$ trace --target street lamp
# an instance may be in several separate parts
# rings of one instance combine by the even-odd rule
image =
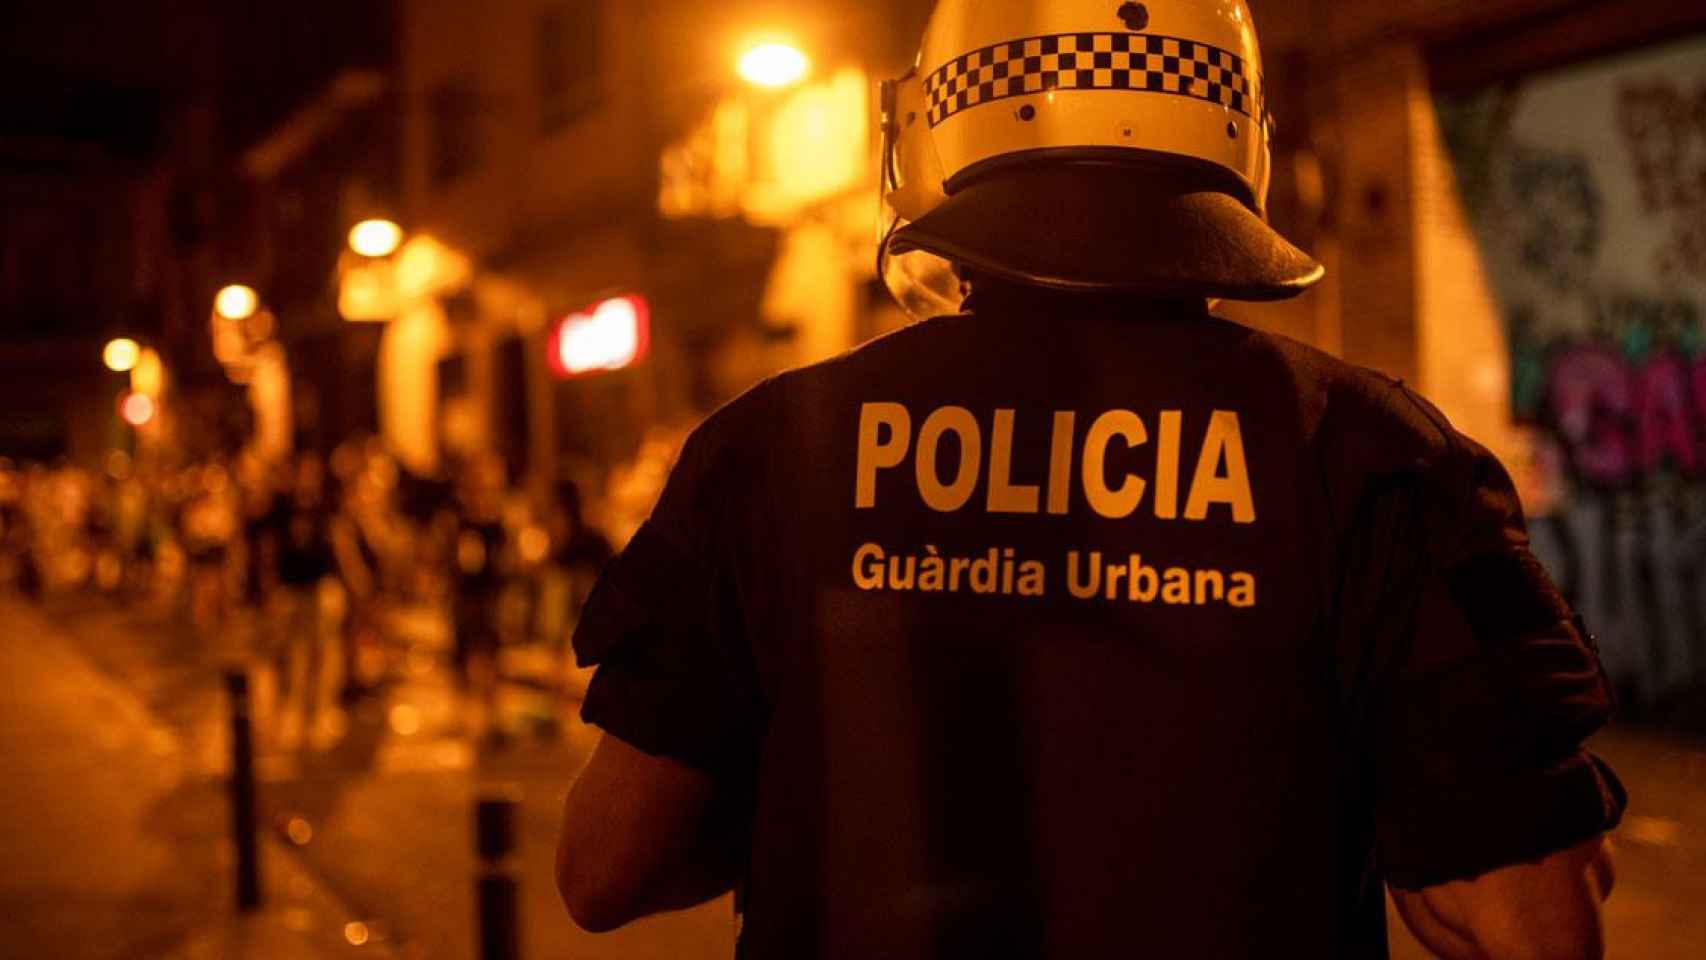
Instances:
[[[394,222],[384,219],[369,219],[356,224],[351,230],[348,236],[350,248],[359,255],[370,258],[381,258],[388,257],[400,247],[403,235],[401,227]]]
[[[120,337],[108,342],[103,351],[103,362],[108,369],[117,373],[127,373],[135,368],[141,356],[141,346],[133,339]]]
[[[753,47],[741,56],[738,65],[739,74],[749,82],[758,86],[776,89],[792,85],[804,77],[810,68],[810,60],[804,53],[789,44],[778,42],[768,42]]]
[[[233,321],[243,321],[254,315],[259,306],[259,299],[255,290],[243,284],[233,284],[221,289],[215,297],[215,312],[222,318]]]
[[[124,395],[120,403],[120,416],[133,427],[140,428],[148,424],[155,417],[156,407],[154,402],[148,395],[133,392]]]

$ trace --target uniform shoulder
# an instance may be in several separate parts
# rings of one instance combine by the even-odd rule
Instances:
[[[674,472],[676,476],[692,476],[729,468],[730,463],[750,463],[754,451],[760,449],[766,425],[774,419],[777,377],[770,377],[754,385],[705,416],[687,435],[676,458]]]
[[[1451,426],[1445,415],[1401,380],[1371,368],[1345,361],[1320,349],[1279,334],[1252,330],[1248,343],[1251,350],[1268,353],[1292,375],[1294,389],[1309,401],[1314,413],[1314,436],[1327,455],[1341,450],[1375,471],[1438,461],[1456,451],[1464,440]]]

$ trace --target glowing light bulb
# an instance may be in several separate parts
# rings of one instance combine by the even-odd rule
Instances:
[[[403,231],[399,225],[391,221],[383,219],[369,219],[356,224],[349,233],[349,242],[351,249],[361,256],[372,258],[381,258],[390,256],[402,245]]]
[[[155,414],[155,405],[152,399],[146,395],[138,393],[129,393],[123,400],[120,407],[121,417],[129,424],[134,427],[142,427],[151,421]]]
[[[215,310],[219,316],[229,320],[238,321],[246,320],[257,311],[259,304],[258,294],[251,288],[241,284],[234,284],[220,290],[215,299]]]
[[[108,369],[120,373],[127,373],[135,368],[141,356],[141,346],[134,340],[127,338],[117,338],[106,344],[103,353],[103,360]]]
[[[797,82],[805,76],[810,66],[810,60],[803,52],[787,44],[771,42],[759,45],[746,52],[740,59],[738,67],[741,76],[749,82],[762,87],[773,88],[785,87]]]

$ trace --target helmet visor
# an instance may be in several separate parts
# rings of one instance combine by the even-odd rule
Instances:
[[[910,73],[896,80],[884,81],[881,86],[881,152],[880,161],[877,274],[893,298],[916,321],[960,312],[964,296],[963,284],[951,261],[928,251],[915,248],[902,253],[891,252],[891,243],[896,234],[912,221],[896,206],[906,184],[902,159],[898,102],[901,85],[915,80],[915,73]]]

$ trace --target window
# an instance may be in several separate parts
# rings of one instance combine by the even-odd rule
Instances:
[[[444,184],[459,178],[477,167],[481,159],[482,147],[479,127],[478,98],[469,82],[464,79],[455,79],[439,84],[429,96],[431,151],[431,176],[434,184]]]
[[[602,52],[602,3],[597,0],[573,0],[549,7],[540,15],[538,37],[538,74],[541,130],[546,133],[554,132],[578,118],[596,105],[600,94],[599,86]]]

